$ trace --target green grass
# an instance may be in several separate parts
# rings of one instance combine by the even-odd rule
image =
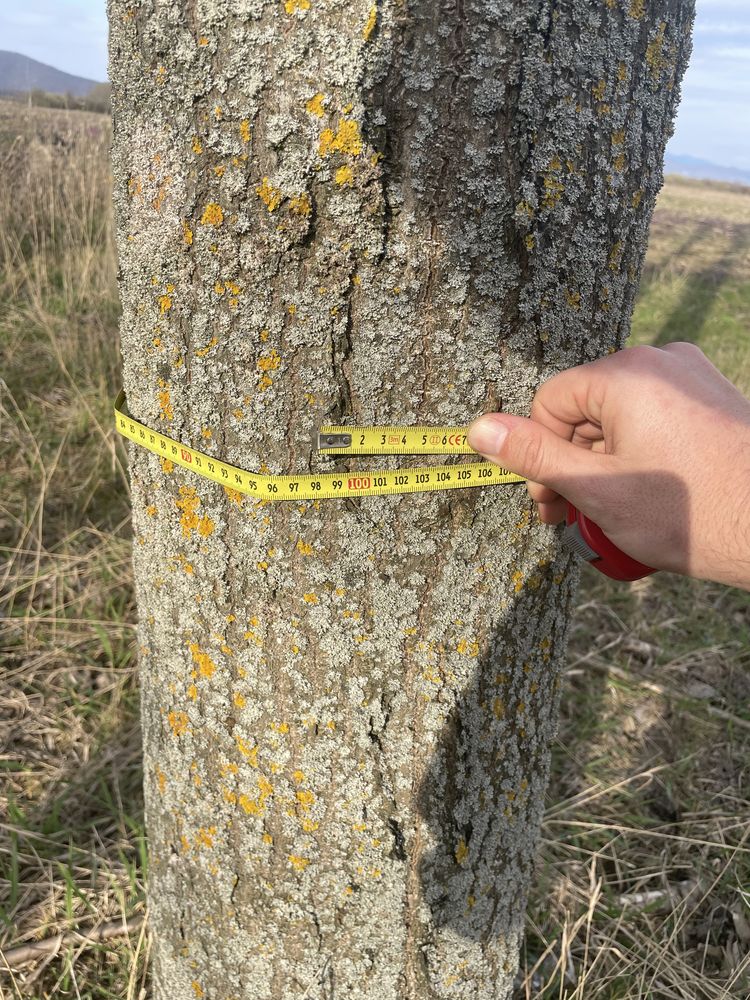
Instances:
[[[118,384],[116,267],[110,223],[106,132],[89,135],[101,117],[36,110],[28,115],[0,102],[0,329],[4,382],[0,383],[0,575],[3,579],[0,702],[0,950],[74,931],[85,933],[144,914],[147,861],[143,817],[127,486],[123,450],[111,426],[110,405]],[[750,736],[750,595],[738,591],[662,574],[632,585],[615,584],[586,569],[573,626],[558,738],[554,748],[543,843],[528,913],[524,979],[517,1000],[714,1000],[748,997],[750,850],[747,762]],[[634,343],[694,340],[733,379],[750,391],[749,191],[670,179],[659,200],[633,331]],[[147,997],[148,934],[139,930],[98,944],[75,938],[49,956],[0,975],[0,997],[131,999]],[[48,149],[53,128],[72,140],[64,157]]]

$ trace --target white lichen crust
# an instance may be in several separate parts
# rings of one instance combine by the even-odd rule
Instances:
[[[331,467],[313,452],[314,431],[321,423],[459,423],[498,407],[526,413],[538,382],[559,369],[618,348],[627,334],[666,142],[688,53],[692,4],[678,0],[109,0],[115,186],[121,278],[124,379],[130,410],[141,421],[235,465],[276,474]],[[542,809],[574,574],[554,532],[536,523],[524,488],[279,504],[242,497],[133,446],[130,454],[138,605],[156,1000],[425,1000],[442,997],[488,1000],[510,997]],[[361,460],[347,468],[385,467],[389,459]]]

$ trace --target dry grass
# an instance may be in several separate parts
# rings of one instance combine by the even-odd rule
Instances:
[[[0,951],[40,939],[52,941],[48,955],[0,976],[0,998],[146,998],[148,937],[144,930],[96,943],[84,936],[144,913],[145,864],[129,552],[128,491],[121,448],[110,426],[110,405],[118,380],[117,309],[104,118],[37,110],[25,118],[15,105],[0,106],[0,335],[3,381],[0,385],[0,567],[4,670],[0,682]],[[559,737],[555,748],[544,839],[529,910],[525,976],[517,1000],[699,1000],[750,996],[750,838],[748,790],[750,601],[744,593],[663,575],[627,588],[588,575],[575,621]],[[682,335],[718,348],[729,374],[737,377],[748,347],[744,310],[749,292],[744,193],[674,182],[662,196],[636,328],[638,339],[653,341],[677,324],[690,322]]]

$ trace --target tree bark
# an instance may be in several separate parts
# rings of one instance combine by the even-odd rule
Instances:
[[[681,75],[689,53],[693,3],[680,0],[226,0],[109,0],[115,190],[121,275],[124,382],[133,416],[195,447],[247,469],[280,473],[323,468],[311,445],[320,423],[465,423],[485,410],[526,412],[537,384],[555,371],[617,349],[626,338]],[[155,937],[154,995],[159,1000],[506,998],[511,994],[543,803],[575,573],[554,532],[536,522],[524,488],[286,504],[253,502],[131,446],[134,554],[139,614],[151,922]],[[349,467],[386,467],[382,458]]]

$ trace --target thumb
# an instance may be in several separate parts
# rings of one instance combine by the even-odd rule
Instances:
[[[536,421],[515,415],[494,413],[482,416],[471,425],[468,432],[469,446],[491,461],[527,479],[551,488],[577,505],[578,498],[588,494],[587,484],[609,471],[610,457],[573,444]]]

